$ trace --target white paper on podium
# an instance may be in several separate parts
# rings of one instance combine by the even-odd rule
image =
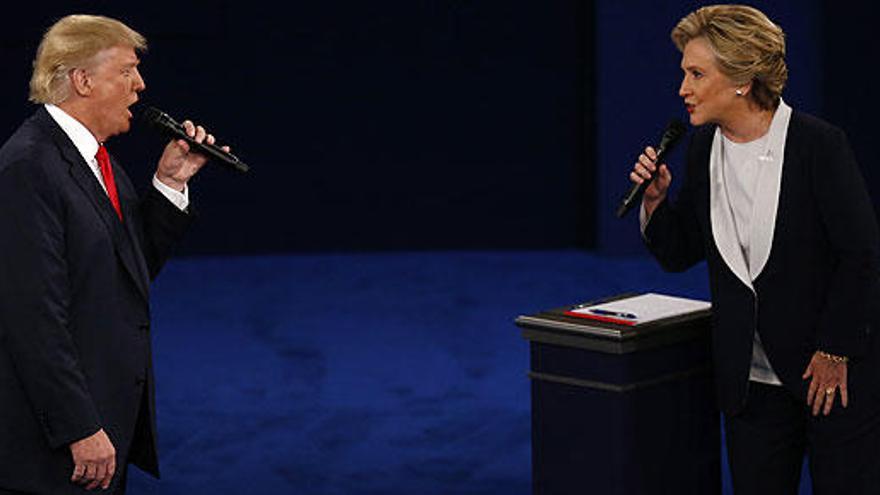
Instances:
[[[638,296],[581,307],[573,308],[570,313],[582,314],[587,317],[596,315],[596,309],[601,313],[616,313],[622,315],[634,315],[636,318],[625,318],[637,324],[641,324],[710,309],[711,305],[709,302],[653,293],[647,293]]]

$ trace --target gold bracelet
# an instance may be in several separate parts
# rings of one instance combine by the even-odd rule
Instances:
[[[841,356],[833,355],[823,351],[817,351],[818,355],[821,357],[831,361],[836,364],[845,363],[849,362],[849,358],[845,356]]]

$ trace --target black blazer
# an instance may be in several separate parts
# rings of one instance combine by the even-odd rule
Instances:
[[[754,331],[758,331],[770,363],[785,386],[805,401],[808,382],[800,379],[816,349],[850,357],[849,382],[852,400],[863,400],[874,393],[878,354],[871,308],[878,304],[877,293],[880,241],[874,210],[855,159],[843,131],[809,115],[793,111],[789,124],[773,241],[769,259],[753,283],[755,294],[737,278],[722,258],[713,239],[709,203],[709,162],[715,126],[704,126],[696,131],[687,154],[686,178],[675,202],[664,201],[655,211],[644,232],[648,248],[667,271],[682,271],[703,259],[707,260],[713,309],[713,349],[719,405],[726,414],[734,414],[744,406],[747,396]]]
[[[86,493],[69,481],[73,467],[68,445],[103,428],[115,446],[119,470],[127,460],[158,476],[150,337],[149,283],[163,264],[173,243],[180,237],[192,219],[152,188],[141,201],[121,167],[112,163],[125,222],[120,222],[107,196],[73,144],[42,106],[0,149],[0,488],[41,493]],[[136,432],[136,420],[141,406],[148,417]]]

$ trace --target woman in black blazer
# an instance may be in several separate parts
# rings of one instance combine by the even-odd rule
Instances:
[[[873,207],[844,132],[818,119],[791,109],[780,97],[787,78],[784,32],[761,12],[748,6],[721,5],[701,8],[682,19],[671,34],[682,55],[683,80],[679,91],[696,131],[688,151],[686,177],[676,200],[666,199],[672,176],[666,164],[655,164],[656,150],[647,148],[634,167],[630,180],[639,184],[657,173],[645,192],[640,214],[643,236],[650,251],[667,270],[681,271],[705,259],[708,265],[713,306],[713,350],[719,402],[724,414],[729,459],[735,492],[745,494],[797,494],[803,455],[808,452],[815,494],[876,493],[880,490],[880,390],[877,364],[880,353],[871,314],[877,298],[880,239]]]

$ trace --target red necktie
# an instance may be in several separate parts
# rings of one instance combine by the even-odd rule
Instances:
[[[117,190],[109,157],[107,150],[103,145],[100,145],[96,156],[103,179],[109,198],[121,221],[122,221],[122,215]]]

